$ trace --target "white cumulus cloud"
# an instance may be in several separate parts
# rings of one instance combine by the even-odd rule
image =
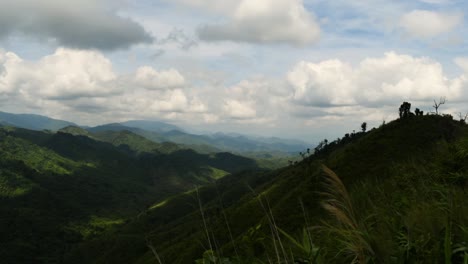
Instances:
[[[23,59],[14,53],[0,51],[0,98],[3,110],[13,109],[17,112],[32,112],[41,113],[76,121],[84,120],[90,123],[118,120],[136,118],[150,118],[161,115],[174,116],[180,119],[190,119],[197,115],[202,116],[208,111],[208,107],[200,98],[181,89],[186,83],[185,78],[175,69],[162,70],[158,71],[148,66],[137,68],[134,73],[122,74],[114,72],[111,61],[98,51],[78,50],[59,48],[53,54],[45,56],[35,61]]]
[[[448,98],[456,98],[462,95],[464,85],[463,76],[451,79],[446,76],[440,63],[427,58],[417,58],[407,55],[403,55],[388,51],[382,58],[368,58],[361,61],[358,65],[354,67],[347,63],[339,60],[329,60],[317,63],[307,62],[300,62],[289,72],[287,77],[294,91],[292,99],[293,103],[315,106],[326,106],[351,105],[372,106],[392,104],[405,100],[430,100],[444,96]]]
[[[162,89],[179,88],[185,85],[185,79],[177,70],[173,69],[162,71],[157,71],[151,67],[147,66],[144,66],[137,69],[135,75],[135,80],[136,84],[149,89]]]
[[[10,52],[0,56],[0,64],[4,68],[3,72],[0,76],[0,90],[12,92],[34,94],[45,98],[68,99],[85,96],[88,97],[103,96],[118,92],[109,83],[115,80],[116,76],[112,69],[112,63],[100,53],[95,51],[83,51],[60,48],[54,54],[46,56],[37,61],[25,61],[15,54]]]
[[[238,100],[225,100],[224,106],[224,110],[228,116],[234,119],[251,119],[256,117],[256,113],[255,109],[251,106],[251,102],[242,102]]]

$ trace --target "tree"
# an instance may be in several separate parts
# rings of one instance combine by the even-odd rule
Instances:
[[[424,112],[425,111],[422,111],[418,108],[416,108],[415,111],[416,116],[423,116]]]
[[[440,105],[445,104],[445,97],[442,97],[440,98],[438,104],[434,99],[434,103],[433,108],[435,108],[435,112],[437,116],[439,113],[438,114],[438,110],[440,106]]]
[[[400,118],[409,117],[411,112],[410,113],[411,105],[411,104],[407,102],[403,102],[399,109],[399,114]]]
[[[460,112],[458,113],[460,120],[461,123],[465,123],[467,118],[468,118],[468,113],[467,113],[463,116],[464,115]]]
[[[361,125],[362,132],[364,132],[365,133],[367,129],[367,123],[365,122],[364,121]]]

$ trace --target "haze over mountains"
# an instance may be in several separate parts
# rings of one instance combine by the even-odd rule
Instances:
[[[0,124],[7,125],[34,130],[57,130],[67,126],[76,125],[74,123],[66,121],[54,119],[47,117],[39,115],[31,114],[13,114],[0,111]]]
[[[298,140],[282,139],[275,137],[255,137],[237,134],[216,133],[208,135],[198,135],[185,132],[182,128],[166,123],[158,121],[138,120],[131,120],[126,122],[105,124],[94,127],[82,127],[85,131],[96,133],[107,131],[130,131],[136,134],[158,143],[167,142],[184,145],[190,148],[204,152],[216,152],[227,151],[239,153],[254,152],[272,152],[297,153],[306,149],[310,145],[305,142]],[[13,114],[0,112],[0,124],[14,126],[34,130],[50,130],[55,131],[69,126],[80,127],[80,126],[71,122],[49,118],[44,116],[27,114]]]

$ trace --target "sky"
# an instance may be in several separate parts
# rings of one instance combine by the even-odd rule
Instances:
[[[397,118],[399,105],[406,100],[427,113],[434,110],[431,106],[443,96],[447,101],[439,110],[458,118],[458,113],[468,113],[468,29],[465,14],[468,9],[467,1],[454,0],[213,0],[0,0],[0,111],[40,114],[85,125],[92,125],[136,119],[161,120],[197,132],[228,132],[299,139],[315,143],[325,138],[332,140],[354,130],[359,130],[362,123],[367,122],[369,129]]]

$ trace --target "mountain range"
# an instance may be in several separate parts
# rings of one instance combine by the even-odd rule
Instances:
[[[35,130],[57,130],[64,127],[73,125],[77,126],[74,123],[66,121],[54,119],[47,117],[39,115],[31,114],[15,114],[3,112],[0,111],[0,124]]]
[[[175,263],[467,263],[468,256],[468,125],[447,115],[408,115],[368,131],[348,133],[335,141],[327,141],[303,153],[302,159],[278,168],[265,168],[258,160],[226,152],[200,153],[182,144],[154,141],[136,132],[163,134],[175,131],[157,132],[116,124],[95,128],[86,128],[70,125],[57,131],[40,131],[8,126],[0,128],[0,258],[3,263],[114,263],[118,264]]]
[[[256,152],[268,152],[297,153],[307,148],[308,143],[298,140],[290,140],[277,138],[257,137],[253,137],[237,134],[216,133],[209,135],[197,135],[186,132],[177,126],[158,121],[138,120],[125,121],[127,122],[105,124],[93,127],[81,127],[90,132],[117,131],[130,131],[157,143],[166,142],[171,142],[177,144],[181,144],[204,153],[227,151],[235,153]],[[55,131],[70,126],[80,127],[71,122],[49,118],[44,116],[25,114],[13,114],[0,112],[0,124],[7,125],[34,130],[50,130]]]

